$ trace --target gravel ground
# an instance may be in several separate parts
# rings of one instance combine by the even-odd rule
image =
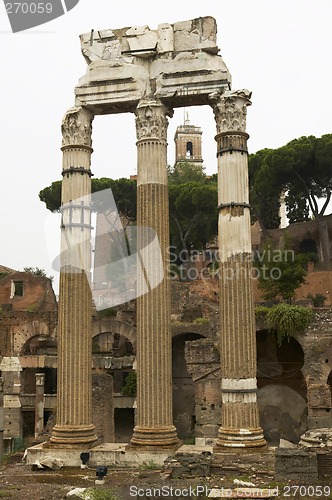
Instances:
[[[279,498],[296,498],[302,500],[332,498],[332,479],[320,482],[323,490],[317,489],[317,485],[301,485],[302,489],[297,488],[296,483],[277,484],[268,472],[264,475],[243,470],[240,474],[214,475],[208,478],[170,479],[167,473],[163,473],[159,470],[115,469],[109,468],[104,485],[95,486],[95,469],[66,468],[58,471],[32,471],[31,467],[22,462],[22,454],[18,453],[7,458],[0,467],[0,499],[17,500],[58,500],[66,498],[67,493],[75,488],[94,488],[96,500],[120,500],[151,499],[159,497],[151,494],[151,490],[164,487],[163,493],[172,492],[171,496],[164,494],[159,498],[207,498],[205,492],[198,497],[193,488],[200,487],[224,489],[234,488],[234,478],[253,482],[257,487],[274,488],[279,487]],[[181,490],[185,491],[184,497],[179,495]]]

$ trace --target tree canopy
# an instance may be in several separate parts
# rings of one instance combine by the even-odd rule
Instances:
[[[136,211],[137,185],[135,181],[129,179],[123,178],[116,180],[108,178],[98,178],[92,179],[91,186],[92,194],[104,190],[111,189],[116,202],[119,215],[125,217],[128,221],[132,221],[136,220]],[[60,211],[61,203],[61,191],[62,181],[60,180],[54,182],[49,186],[40,191],[39,196],[40,200],[46,204],[47,209],[53,212]],[[102,198],[93,200],[93,204],[92,209],[97,212],[104,209],[101,205],[104,202]]]
[[[174,166],[168,166],[168,176],[170,184],[175,184],[191,182],[195,182],[204,183],[207,178],[205,174],[203,165],[196,165],[186,161],[176,163]]]
[[[185,251],[186,253],[192,249],[197,250],[203,250],[208,242],[217,234],[217,223],[218,219],[217,206],[217,184],[204,184],[197,182],[189,182],[182,184],[169,184],[170,214],[171,244],[176,247],[178,252]]]
[[[286,192],[285,202],[290,222],[301,222],[309,220],[311,211],[312,218],[316,221],[320,237],[321,247],[321,259],[325,267],[329,266],[330,255],[327,237],[322,220],[331,199],[332,189],[332,134],[328,134],[318,138],[312,136],[299,138],[291,141],[284,146],[277,149],[264,149],[249,157],[249,168],[251,184],[251,200],[254,215],[261,223],[263,229],[275,228],[279,226],[278,203],[281,192]]]
[[[294,252],[291,247],[292,246],[288,236],[286,235],[283,248],[275,248],[271,240],[266,242],[261,251],[256,254],[255,263],[258,282],[258,287],[262,292],[264,300],[272,300],[283,301],[291,303],[295,295],[295,291],[301,284],[305,283],[305,278],[307,274],[307,264],[308,260],[305,255]]]
[[[200,165],[192,170],[193,166],[185,162],[169,169],[169,198],[171,243],[176,249],[177,255],[183,250],[187,252],[192,249],[201,251],[205,246],[217,233],[217,183],[215,177],[209,178],[205,175]],[[92,192],[94,193],[111,188],[117,207],[120,216],[124,217],[130,222],[136,221],[137,191],[136,181],[122,178],[117,180],[106,178],[92,179]],[[41,201],[45,203],[47,208],[53,212],[60,210],[61,202],[61,181],[57,181],[40,191],[39,196]],[[92,209],[97,212],[103,210],[103,197],[96,197],[92,204]]]

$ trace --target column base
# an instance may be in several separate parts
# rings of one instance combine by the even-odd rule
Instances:
[[[214,448],[214,452],[222,451],[223,449],[228,451],[231,449],[236,449],[239,451],[246,449],[266,448],[267,444],[264,438],[263,431],[260,427],[256,428],[243,429],[223,427],[220,427],[218,434],[218,438]]]
[[[134,429],[133,436],[130,442],[130,446],[159,447],[177,447],[181,445],[181,442],[177,436],[176,430],[175,426],[160,427],[156,428],[152,428],[136,426]]]
[[[49,443],[50,448],[55,446],[75,448],[76,447],[91,447],[96,445],[98,438],[95,432],[95,426],[91,424],[91,425],[74,426],[66,425],[55,425],[53,428]]]

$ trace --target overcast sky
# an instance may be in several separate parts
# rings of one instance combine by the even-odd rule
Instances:
[[[220,52],[232,75],[232,89],[247,88],[252,91],[252,105],[248,110],[247,130],[250,135],[249,148],[251,153],[266,147],[278,147],[299,136],[332,133],[332,28],[332,0],[281,0],[274,2],[264,0],[210,1],[183,1],[151,2],[147,0],[118,2],[107,0],[80,0],[79,4],[65,15],[44,25],[12,35],[3,2],[0,6],[1,66],[1,168],[0,199],[2,210],[0,264],[19,270],[26,266],[38,266],[53,274],[46,238],[56,254],[60,236],[57,222],[53,228],[54,240],[45,237],[44,222],[49,216],[44,204],[39,201],[38,194],[40,190],[61,177],[61,120],[66,110],[74,104],[74,87],[85,72],[86,64],[80,51],[79,34],[94,30],[147,24],[152,29],[165,22],[171,23],[203,16],[214,16],[217,21]],[[93,126],[93,145],[92,170],[96,177],[126,177],[136,172],[136,155],[134,117],[129,114],[96,117]],[[212,110],[207,106],[189,109],[190,122],[203,128],[203,155],[207,174],[216,172],[215,128]],[[168,164],[174,164],[174,133],[177,126],[183,123],[184,109],[177,109],[170,123],[168,141]]]

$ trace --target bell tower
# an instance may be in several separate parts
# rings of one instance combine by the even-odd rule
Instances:
[[[184,124],[177,127],[174,138],[175,144],[175,164],[186,162],[196,166],[203,166],[202,151],[202,132],[201,128],[190,124],[189,115],[187,111]]]

